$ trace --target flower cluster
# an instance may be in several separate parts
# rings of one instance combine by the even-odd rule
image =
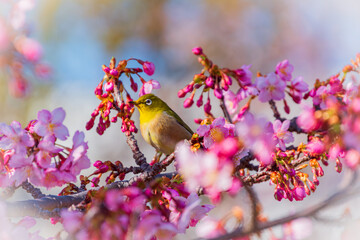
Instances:
[[[11,10],[7,11],[8,16],[0,16],[0,70],[4,71],[4,73],[8,75],[10,80],[9,85],[10,93],[16,97],[23,97],[28,93],[29,85],[29,81],[28,72],[31,72],[37,78],[48,78],[51,74],[51,70],[50,66],[42,61],[43,50],[41,44],[36,40],[30,37],[29,34],[28,27],[26,27],[26,13],[33,8],[35,4],[33,0],[18,0],[16,1],[6,1],[1,4],[7,5],[7,7]]]
[[[137,129],[134,124],[134,121],[130,119],[134,110],[133,104],[129,102],[133,100],[124,85],[123,80],[119,79],[124,75],[129,78],[130,83],[130,87],[134,92],[138,92],[138,85],[134,80],[133,76],[137,76],[143,85],[142,86],[139,92],[140,96],[151,93],[152,89],[156,89],[160,88],[160,82],[153,80],[145,81],[139,73],[144,72],[148,75],[153,75],[155,68],[153,63],[132,58],[127,60],[122,60],[116,66],[116,59],[112,58],[108,67],[103,64],[102,68],[105,74],[102,80],[95,89],[95,94],[101,102],[91,115],[91,118],[86,125],[86,129],[90,130],[94,125],[96,117],[99,116],[99,120],[96,131],[101,136],[107,128],[110,127],[111,122],[115,123],[119,117],[122,121],[122,125],[121,129],[127,136],[133,132],[137,133]],[[142,65],[142,68],[133,68],[127,67],[129,61],[133,60]],[[116,116],[110,117],[110,113],[113,108],[117,110]]]
[[[43,186],[48,188],[56,186],[61,186],[66,183],[75,181],[81,170],[90,167],[90,161],[86,155],[88,147],[86,142],[84,142],[84,133],[76,131],[73,137],[73,145],[71,148],[63,147],[57,143],[57,139],[62,140],[66,140],[69,135],[68,129],[62,124],[65,117],[65,111],[61,108],[57,108],[51,112],[44,110],[39,111],[37,119],[31,121],[25,129],[21,127],[20,123],[15,121],[8,125],[4,123],[0,123],[0,152],[1,156],[0,169],[0,183],[2,187],[11,186],[13,185],[18,186],[27,180],[38,186]]]
[[[172,239],[176,234],[185,233],[186,228],[195,226],[214,206],[208,205],[201,205],[199,197],[194,193],[190,193],[185,190],[182,184],[172,183],[168,178],[164,178],[149,185],[153,187],[142,188],[140,183],[135,186],[122,189],[114,189],[107,191],[100,191],[96,193],[96,197],[92,201],[91,207],[85,214],[75,211],[66,211],[62,212],[62,219],[65,229],[69,234],[77,239],[103,238],[106,239],[126,239],[131,237],[135,239]]]
[[[328,166],[328,160],[336,160],[336,169],[339,173],[342,168],[342,162],[354,170],[360,163],[358,122],[360,95],[358,90],[360,83],[356,80],[360,71],[360,57],[345,67],[341,73],[335,75],[324,81],[317,80],[311,90],[301,77],[293,78],[292,73],[294,68],[287,59],[277,64],[275,71],[266,75],[258,74],[253,83],[250,66],[243,66],[237,70],[232,70],[218,67],[204,54],[201,48],[194,48],[193,53],[199,57],[199,61],[204,67],[201,73],[195,75],[193,81],[178,93],[180,98],[191,92],[191,96],[183,103],[188,107],[192,105],[195,91],[204,85],[203,91],[198,101],[202,103],[202,94],[213,88],[215,96],[225,103],[226,111],[233,117],[228,119],[228,124],[223,117],[215,119],[210,112],[211,108],[210,98],[204,108],[207,118],[195,120],[201,125],[197,131],[202,149],[198,152],[199,146],[180,146],[177,157],[179,171],[183,176],[191,190],[202,188],[213,200],[223,192],[231,189],[231,181],[235,178],[237,170],[244,179],[251,180],[249,173],[245,173],[242,168],[251,166],[251,169],[264,169],[275,186],[275,191],[274,195],[276,199],[301,200],[314,191],[319,183],[318,178],[325,175],[321,165]],[[276,105],[276,101],[283,100],[285,113],[289,113],[290,109],[285,98],[287,94],[297,105],[304,99],[312,98],[313,106],[302,105],[303,109],[298,118],[290,120],[281,117]],[[255,118],[250,111],[251,101],[257,97],[262,102],[269,102],[276,118],[273,123],[261,118]],[[297,147],[289,145],[294,142],[293,132],[308,134],[308,142]],[[251,156],[258,161],[259,165],[255,166],[236,161],[239,155],[245,159]],[[213,150],[219,146],[225,151],[231,152],[226,161]],[[239,85],[239,90],[235,93],[228,89],[232,82],[234,78]],[[302,170],[308,166],[312,169],[312,179]],[[249,97],[248,101],[239,109],[240,102]],[[194,162],[199,163],[199,167],[194,169]],[[207,71],[210,76],[204,76]]]

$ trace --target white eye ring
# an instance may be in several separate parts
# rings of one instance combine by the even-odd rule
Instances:
[[[145,102],[146,105],[151,105],[152,103],[151,99],[147,99]]]

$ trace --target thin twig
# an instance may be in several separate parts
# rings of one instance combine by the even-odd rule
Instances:
[[[269,103],[271,108],[273,112],[274,117],[279,120],[283,121],[286,119],[282,118],[281,117],[281,116],[274,101],[275,100],[270,100]]]
[[[257,196],[253,188],[246,184],[247,183],[242,182],[244,188],[247,192],[251,203],[251,224],[249,229],[257,229],[258,227],[258,216],[259,212],[258,211],[259,201]]]
[[[222,98],[220,100],[220,106],[223,112],[225,119],[230,123],[232,123],[232,120],[230,115],[226,108],[224,101],[224,97],[222,95]]]

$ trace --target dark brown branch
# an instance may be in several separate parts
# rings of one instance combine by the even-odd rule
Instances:
[[[7,213],[9,217],[16,217],[29,216],[45,218],[47,216],[52,217],[57,215],[59,211],[55,209],[60,209],[67,208],[73,205],[76,205],[82,202],[85,198],[88,192],[89,191],[84,191],[79,193],[71,195],[61,196],[52,195],[48,195],[38,199],[32,200],[27,200],[7,203]],[[146,171],[138,175],[133,177],[129,180],[115,182],[107,185],[104,187],[108,189],[119,188],[124,188],[130,186],[134,183],[140,180],[143,181],[148,182],[158,177],[162,177],[167,175],[159,174],[176,158],[174,153],[165,158],[161,163],[156,163]],[[89,190],[98,190],[102,187],[97,187]],[[173,176],[174,172],[169,175]]]
[[[246,184],[247,183],[242,182],[245,190],[246,190],[249,196],[249,199],[251,203],[251,224],[249,229],[257,229],[258,227],[258,213],[259,215],[258,209],[259,203],[258,198],[253,188]]]
[[[22,183],[21,186],[25,191],[31,194],[34,199],[38,199],[46,196],[46,195],[42,193],[40,189],[35,187],[30,183],[27,181],[26,181]]]
[[[150,166],[146,161],[146,159],[143,153],[142,154],[137,144],[137,141],[133,135],[134,134],[129,134],[131,135],[127,136],[127,143],[130,147],[133,153],[133,158],[135,159],[135,163],[144,171],[148,170]]]
[[[281,121],[283,121],[286,119],[282,118],[281,117],[281,116],[274,101],[275,100],[270,100],[269,103],[271,108],[273,112],[273,114],[276,120],[277,119]]]
[[[224,98],[223,95],[220,101],[220,106],[223,112],[225,119],[230,123],[232,123],[232,120],[230,115],[226,108],[224,101]]]

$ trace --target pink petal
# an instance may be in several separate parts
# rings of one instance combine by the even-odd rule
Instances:
[[[0,133],[4,134],[6,136],[10,136],[14,135],[14,131],[11,127],[4,123],[0,123]]]
[[[282,124],[280,120],[275,120],[274,124],[273,125],[273,129],[276,134],[280,129]]]
[[[35,142],[31,135],[30,135],[27,133],[23,134],[21,137],[21,141],[23,145],[27,147],[31,147],[34,146]]]
[[[278,90],[274,90],[272,93],[272,99],[276,100],[280,100],[284,98],[285,96],[285,92],[282,90],[276,89]]]
[[[44,110],[39,111],[38,114],[38,120],[42,123],[49,123],[51,119],[51,113],[47,110],[44,109]]]
[[[6,150],[12,149],[13,148],[15,144],[14,144],[13,140],[10,139],[6,137],[4,137],[0,139],[0,148]]]
[[[11,126],[14,132],[19,135],[21,133],[24,131],[22,128],[20,123],[16,121],[13,121],[10,126]]]
[[[209,132],[210,128],[208,125],[202,125],[197,129],[197,133],[201,136],[205,136],[205,134]]]
[[[59,124],[60,124],[64,121],[66,113],[65,112],[63,108],[59,107],[52,111],[51,116],[52,114],[52,123]]]
[[[147,94],[151,93],[152,89],[153,89],[153,85],[151,83],[147,82],[143,85],[143,90],[145,94]]]
[[[263,102],[267,102],[272,99],[271,98],[271,97],[268,91],[263,91],[265,90],[261,91],[260,92],[259,97],[259,101]]]
[[[159,82],[155,80],[151,80],[152,82],[153,89],[160,89],[161,87],[160,83]]]
[[[83,132],[77,131],[76,131],[73,137],[73,145],[74,147],[78,146],[84,142],[84,140],[85,136]]]
[[[46,125],[45,125],[41,122],[40,121],[38,122],[34,125],[34,132],[38,134],[40,136],[45,136],[50,134],[50,133]]]
[[[289,120],[285,120],[282,124],[281,129],[283,131],[287,131],[290,125],[290,121]]]
[[[14,168],[18,168],[27,166],[32,164],[33,158],[33,156],[29,157],[26,156],[22,154],[15,154],[10,158],[9,163],[9,167]]]
[[[212,124],[211,123],[212,128],[220,126],[224,126],[225,124],[225,119],[223,117],[219,117],[215,119]]]
[[[67,127],[63,125],[61,125],[53,129],[55,137],[59,138],[61,140],[66,140],[69,135],[69,133]]]

